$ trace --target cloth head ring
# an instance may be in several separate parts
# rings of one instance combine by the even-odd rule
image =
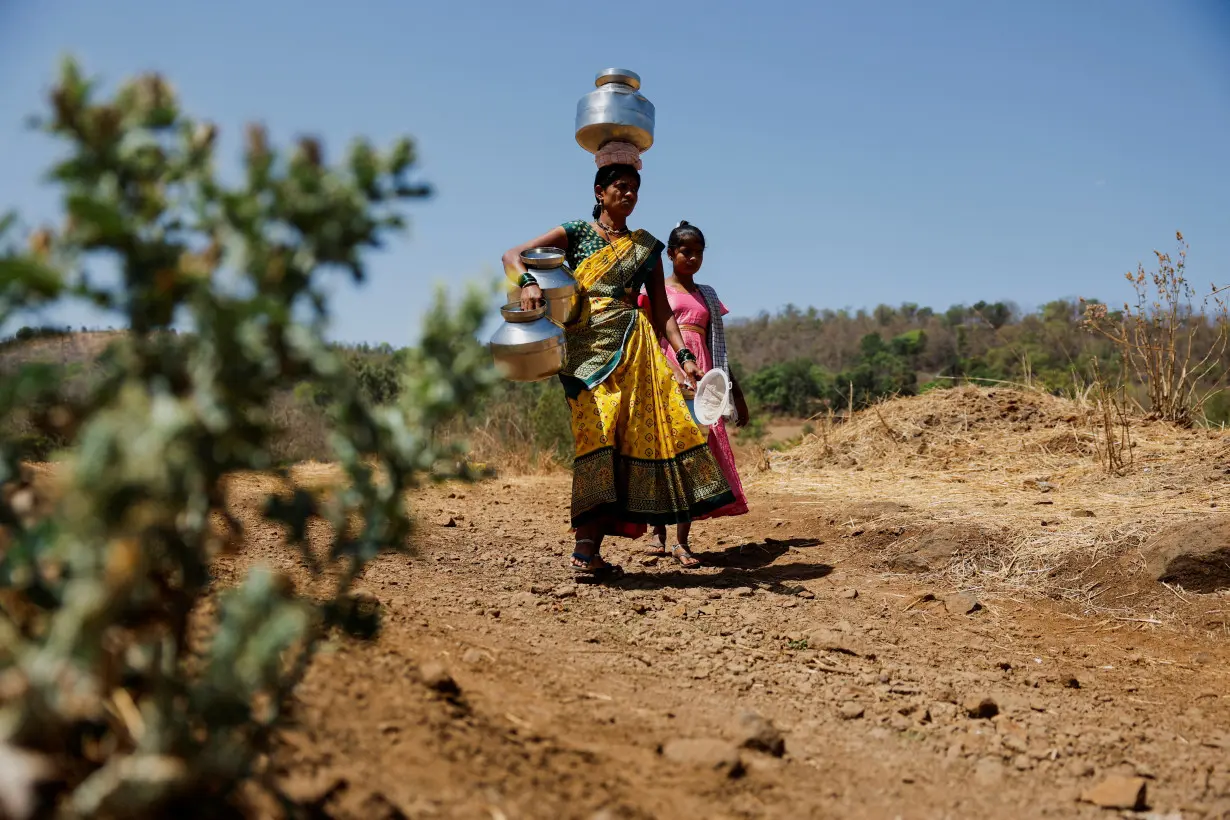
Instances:
[[[630,143],[621,141],[612,141],[603,145],[595,155],[595,162],[599,168],[615,164],[624,164],[633,166],[638,171],[642,169],[641,152],[636,146]]]

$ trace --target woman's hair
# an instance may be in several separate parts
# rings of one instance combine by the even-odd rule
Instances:
[[[700,229],[686,221],[680,221],[669,235],[667,245],[667,250],[673,250],[679,247],[683,240],[687,238],[693,238],[700,242],[702,251],[705,246],[705,239],[703,234]]]
[[[641,179],[640,175],[636,168],[627,164],[611,164],[598,169],[595,176],[594,185],[603,189],[607,188],[622,176],[629,175],[633,177],[639,186]],[[602,208],[601,202],[597,201],[593,210],[593,218],[597,219],[601,214]]]

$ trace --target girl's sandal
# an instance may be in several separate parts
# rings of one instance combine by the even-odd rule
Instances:
[[[655,535],[648,548],[644,551],[647,556],[665,557],[668,553],[664,539],[659,540]]]
[[[691,553],[686,546],[677,543],[670,551],[673,558],[685,569],[695,569],[702,566],[702,562]],[[679,553],[682,552],[682,557]]]

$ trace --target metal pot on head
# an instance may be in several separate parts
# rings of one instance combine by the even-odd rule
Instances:
[[[506,380],[521,382],[542,381],[558,374],[564,366],[567,359],[565,339],[563,329],[547,317],[548,305],[543,305],[528,311],[521,310],[519,303],[511,303],[500,309],[504,321],[490,339],[489,346],[498,369]]]
[[[626,69],[608,68],[599,73],[595,80],[596,89],[583,96],[578,103],[575,121],[575,136],[579,145],[587,151],[595,155],[606,142],[617,140],[631,143],[643,152],[652,146],[654,139],[655,109],[653,104],[640,93],[641,79],[635,72]]]
[[[562,249],[551,247],[539,247],[523,251],[520,256],[523,263],[538,282],[547,303],[547,318],[562,326],[570,324],[576,320],[581,313],[582,301],[580,290],[572,271],[565,261],[566,255]]]

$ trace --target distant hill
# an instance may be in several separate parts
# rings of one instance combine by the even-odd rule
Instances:
[[[27,363],[89,364],[95,361],[110,343],[126,332],[110,330],[60,332],[54,333],[44,330],[28,338],[12,337],[0,342],[0,372],[9,372]]]

